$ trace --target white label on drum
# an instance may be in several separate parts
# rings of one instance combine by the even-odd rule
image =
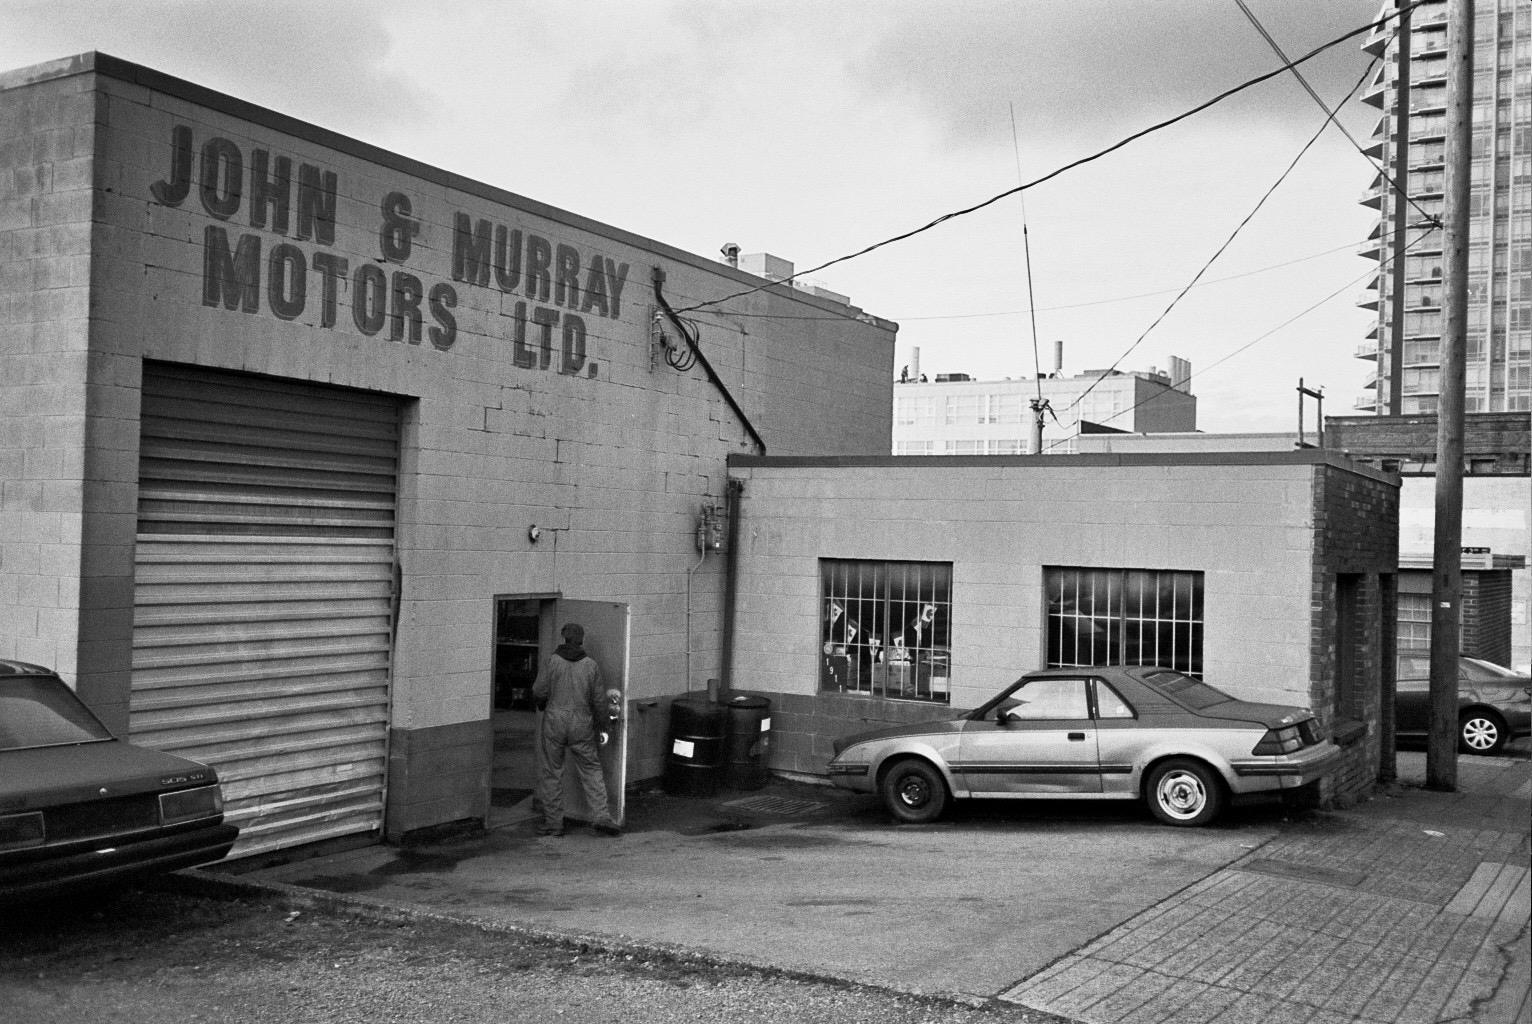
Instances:
[[[673,741],[673,753],[681,757],[689,759],[694,758],[694,742],[677,739]]]
[[[771,724],[771,719],[768,717],[762,719],[760,728],[762,732],[769,731]]]

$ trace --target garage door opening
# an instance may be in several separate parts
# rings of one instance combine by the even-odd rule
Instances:
[[[386,776],[392,645],[396,598],[395,525],[401,403],[393,396],[178,365],[145,363],[141,414],[130,733],[135,741],[214,765],[223,781],[227,819],[242,828],[232,858],[338,837],[381,832]]]

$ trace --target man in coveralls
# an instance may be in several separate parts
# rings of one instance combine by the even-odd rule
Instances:
[[[603,704],[605,698],[599,666],[583,650],[584,628],[576,623],[566,623],[561,630],[563,642],[543,666],[533,686],[534,703],[542,712],[540,735],[541,755],[540,797],[544,819],[538,830],[542,835],[564,835],[562,781],[565,751],[573,758],[596,831],[607,836],[618,836],[621,831],[609,814],[605,779],[597,754],[597,734],[604,743],[609,728]]]

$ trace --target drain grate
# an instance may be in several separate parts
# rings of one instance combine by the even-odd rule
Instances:
[[[806,813],[822,808],[824,804],[820,802],[787,798],[778,796],[762,795],[734,800],[724,803],[720,806],[750,812],[783,816],[789,816]]]

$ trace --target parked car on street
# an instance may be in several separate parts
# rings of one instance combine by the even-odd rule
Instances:
[[[1495,754],[1510,740],[1532,734],[1532,677],[1478,658],[1459,656],[1458,735],[1459,750],[1466,753]],[[1429,730],[1430,708],[1429,693],[1430,655],[1424,654],[1399,655],[1396,685],[1396,736],[1403,738],[1424,738]]]
[[[1030,672],[973,711],[956,718],[860,733],[838,740],[828,769],[837,786],[880,795],[891,814],[902,823],[925,823],[939,818],[952,798],[1098,799],[1145,800],[1157,819],[1174,826],[1197,826],[1213,821],[1233,795],[1293,789],[1315,783],[1334,768],[1339,753],[1308,709],[1238,700],[1204,682],[1171,669],[1154,667],[1094,667]]]
[[[0,659],[0,902],[8,903],[124,881],[140,876],[215,861],[225,856],[238,836],[238,827],[223,823],[223,798],[215,769],[197,762],[116,739],[54,671],[37,665]]]

